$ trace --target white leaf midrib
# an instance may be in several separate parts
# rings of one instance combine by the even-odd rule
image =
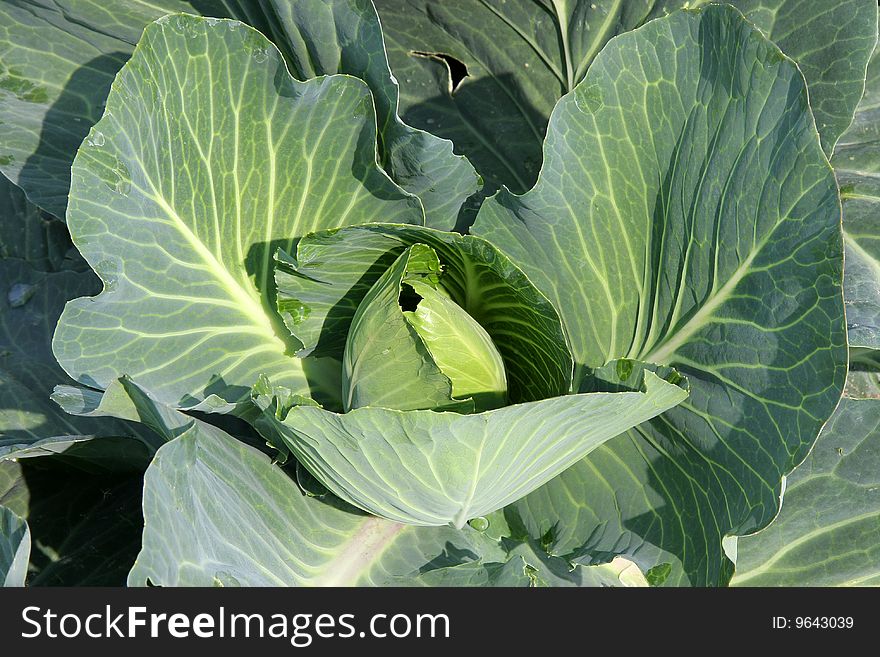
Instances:
[[[376,517],[371,517],[366,519],[341,547],[331,559],[320,568],[319,574],[306,582],[310,586],[354,586],[360,578],[382,555],[398,536],[408,526]]]
[[[284,352],[284,344],[276,335],[273,328],[260,303],[236,281],[226,268],[194,233],[171,205],[159,194],[155,194],[153,198],[172,221],[178,231],[199,257],[206,265],[208,269],[235,302],[239,304],[241,312],[260,332],[265,337],[271,342],[276,343],[279,350]]]

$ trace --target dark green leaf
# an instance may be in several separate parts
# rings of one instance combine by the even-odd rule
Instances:
[[[740,538],[738,542],[736,575],[732,583],[738,586],[875,586],[880,584],[880,400],[855,400],[843,398],[840,406],[821,434],[810,456],[788,478],[780,514],[770,526],[755,535]]]
[[[832,160],[840,187],[843,209],[844,232],[846,249],[845,292],[849,341],[853,361],[870,369],[878,369],[880,342],[880,179],[880,78],[880,50],[874,56],[869,67],[865,94],[857,109],[853,124],[842,137]]]
[[[24,260],[40,271],[55,271],[60,269],[71,246],[71,242],[64,224],[43,213],[26,199],[24,192],[0,174],[0,258],[12,258]]]
[[[646,571],[662,559],[678,566],[666,583],[723,584],[732,571],[720,545],[724,535],[750,533],[769,523],[777,511],[781,477],[803,459],[836,404],[845,381],[846,349],[841,288],[842,252],[837,189],[814,126],[803,78],[794,64],[731,8],[715,6],[658,19],[607,44],[575,91],[561,100],[550,121],[542,176],[534,189],[519,197],[503,191],[482,206],[474,231],[508,253],[561,311],[577,362],[585,371],[620,357],[675,367],[691,382],[688,401],[596,451],[589,459],[510,511],[536,537],[557,524],[555,552],[581,559],[597,553],[618,551],[630,555]]]
[[[542,162],[541,146],[550,113],[557,100],[583,79],[599,52],[612,37],[640,26],[647,20],[686,5],[693,8],[704,4],[702,0],[461,0],[454,3],[425,0],[376,0],[386,37],[390,64],[401,85],[401,114],[407,123],[452,140],[487,180],[487,188],[494,189],[503,184],[519,194],[534,185]],[[825,3],[820,8],[811,0],[733,0],[734,4],[802,67],[810,87],[810,96],[826,153],[830,153],[840,134],[849,124],[863,88],[865,66],[876,42],[877,8],[875,0],[849,0]],[[456,86],[447,62],[449,57],[463,64],[468,75]]]

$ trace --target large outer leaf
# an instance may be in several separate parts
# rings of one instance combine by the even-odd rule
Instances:
[[[836,184],[816,135],[803,79],[795,66],[729,7],[709,7],[656,20],[609,43],[575,91],[561,100],[550,122],[541,177],[534,190],[519,198],[503,191],[483,205],[474,230],[508,253],[561,310],[577,362],[591,367],[621,355],[673,366],[690,378],[690,400],[616,441],[511,511],[540,536],[555,524],[557,553],[640,552],[644,569],[655,565],[656,548],[678,556],[684,570],[668,581],[721,584],[731,572],[720,547],[723,535],[752,532],[770,522],[778,507],[781,477],[803,459],[837,401],[844,383],[846,352],[841,286],[842,252]],[[577,503],[560,506],[569,496]]]
[[[403,188],[421,199],[425,208],[427,225],[444,230],[453,230],[465,199],[477,191],[479,184],[477,174],[465,157],[454,155],[451,142],[405,124],[397,115],[399,88],[389,68],[379,20],[371,0],[268,0],[265,5],[274,40],[285,53],[294,77],[303,81],[324,74],[347,73],[365,80],[371,88],[376,105],[380,139],[380,158],[386,171]]]
[[[377,584],[402,576],[416,578],[419,572],[478,560],[475,542],[466,534],[447,529],[418,529],[359,514],[324,499],[305,495],[287,475],[267,457],[209,425],[199,424],[160,450],[146,477],[144,546],[128,579],[131,585],[324,585]],[[477,579],[486,573],[469,573]]]
[[[842,137],[832,160],[839,183],[844,213],[844,231],[846,250],[845,289],[849,341],[853,360],[876,367],[877,351],[880,347],[880,49],[872,59],[869,67],[865,93],[858,107],[853,124]]]
[[[468,527],[458,531],[448,527],[416,527],[367,516],[324,493],[314,497],[303,492],[286,473],[264,455],[211,426],[199,423],[162,448],[146,474],[144,500],[145,522],[143,547],[129,576],[129,585],[198,586],[341,586],[364,585],[448,586],[639,585],[640,575],[632,576],[625,563],[615,562],[591,568],[572,568],[563,560],[551,557],[528,543],[494,540]]]
[[[90,127],[100,118],[111,82],[132,51],[147,24],[170,12],[199,10],[213,16],[239,18],[262,28],[259,10],[251,0],[37,0],[3,0],[0,4],[0,170],[23,188],[31,201],[58,217],[65,217],[72,159]]]
[[[736,7],[788,56],[796,61],[809,87],[810,104],[825,153],[830,156],[839,137],[849,126],[865,85],[865,70],[877,41],[877,3],[872,0],[841,0],[817,4],[811,0],[732,0],[728,3]],[[652,12],[653,16],[684,5],[694,7],[709,1],[663,0]]]
[[[31,537],[26,521],[4,506],[0,506],[0,586],[7,587],[19,587],[24,586],[27,570],[27,565],[30,552]]]
[[[566,395],[470,415],[426,410],[400,411],[366,406],[340,415],[316,407],[296,406],[280,419],[271,405],[257,426],[278,432],[296,458],[335,494],[359,507],[386,518],[415,525],[462,525],[469,519],[488,514],[538,488],[609,439],[683,401],[688,393],[648,371],[634,383],[635,392],[601,393]]]
[[[492,189],[502,184],[519,193],[529,189],[536,179],[542,156],[541,145],[548,118],[556,100],[582,79],[597,54],[611,37],[639,26],[649,19],[684,5],[700,6],[704,0],[461,0],[453,3],[428,0],[376,0],[385,33],[392,70],[401,84],[401,109],[406,122],[453,140],[457,148],[471,160]],[[848,0],[824,3],[819,7],[809,0],[736,0],[732,2],[802,67],[810,87],[812,103],[827,154],[849,124],[863,88],[865,66],[876,41],[877,6],[873,0]],[[468,77],[451,93],[449,75],[444,61],[427,53],[448,54],[466,64]]]
[[[290,249],[298,237],[317,229],[391,218],[407,223],[423,221],[419,200],[399,190],[375,164],[375,123],[370,92],[364,82],[345,76],[331,76],[300,83],[289,77],[279,51],[256,31],[237,22],[178,15],[166,17],[148,27],[135,53],[115,81],[104,116],[91,132],[74,162],[68,223],[76,245],[105,282],[103,294],[69,303],[55,333],[54,348],[59,362],[79,382],[102,388],[124,373],[171,405],[192,405],[212,393],[234,401],[264,372],[281,385],[309,393],[308,364],[291,356],[291,345],[276,333],[272,304],[271,255],[280,244]]]
[[[826,426],[810,456],[789,477],[780,515],[770,526],[757,534],[738,539],[737,572],[732,584],[743,586],[847,586],[880,584],[880,400],[856,400],[844,398],[835,414]]]

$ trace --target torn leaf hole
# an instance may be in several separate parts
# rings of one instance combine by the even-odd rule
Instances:
[[[446,53],[419,51],[410,51],[411,56],[433,60],[444,64],[447,70],[448,80],[448,91],[450,95],[454,94],[458,89],[463,80],[469,75],[467,67],[462,61]]]
[[[417,309],[418,305],[422,298],[409,284],[403,283],[401,287],[401,292],[399,298],[399,304],[401,309],[405,312],[413,312]]]

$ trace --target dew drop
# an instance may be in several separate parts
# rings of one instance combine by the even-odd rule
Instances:
[[[105,144],[105,136],[99,131],[94,131],[91,135],[87,140],[88,146],[100,147]]]
[[[214,587],[228,587],[226,586],[238,587],[242,584],[233,575],[226,571],[216,571],[211,582]]]
[[[593,84],[588,86],[581,84],[574,89],[574,96],[575,104],[579,110],[585,113],[592,113],[601,108],[603,104],[603,100],[601,88],[597,85]]]
[[[9,289],[7,296],[9,305],[14,308],[24,306],[36,292],[36,286],[34,285],[23,283],[14,283]]]
[[[365,96],[356,104],[353,116],[354,120],[359,120],[369,113],[367,112],[371,107],[371,96]]]
[[[469,521],[469,525],[476,531],[483,532],[487,530],[489,526],[489,521],[484,517],[475,517]]]
[[[115,288],[118,275],[118,266],[116,262],[109,259],[99,261],[94,267],[94,270],[105,283],[105,288],[108,289]]]
[[[120,195],[127,196],[131,190],[131,175],[129,169],[121,160],[117,159],[116,165],[113,171],[114,179],[113,189]]]
[[[285,314],[291,323],[298,325],[307,319],[311,313],[311,308],[307,305],[295,298],[291,298],[278,301],[278,309]]]
[[[262,63],[266,61],[269,57],[268,49],[264,48],[257,48],[253,53],[254,58],[258,63]]]

